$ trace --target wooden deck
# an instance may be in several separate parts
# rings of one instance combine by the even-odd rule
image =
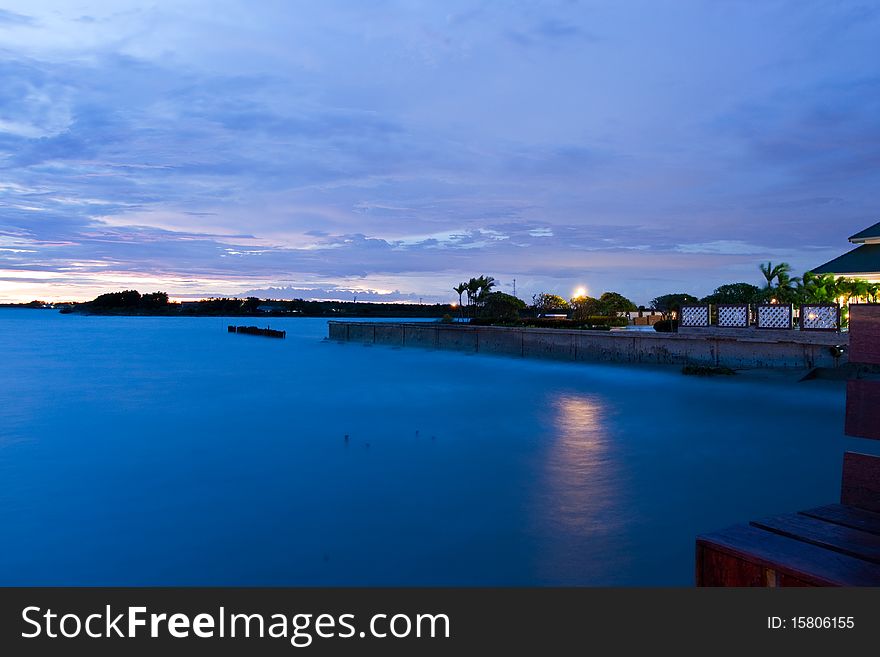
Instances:
[[[766,518],[698,537],[697,542],[696,579],[699,586],[880,586],[880,514],[845,505],[833,504],[800,512]]]

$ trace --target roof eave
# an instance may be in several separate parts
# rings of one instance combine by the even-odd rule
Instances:
[[[871,226],[850,236],[848,239],[851,243],[857,244],[872,243],[880,243],[880,222],[879,222]]]

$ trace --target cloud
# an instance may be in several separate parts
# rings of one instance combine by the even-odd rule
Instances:
[[[506,6],[460,1],[438,4],[333,2],[291,10],[287,4],[191,0],[148,8],[123,0],[111,6],[35,8],[13,0],[0,14],[0,181],[0,268],[12,273],[1,294],[15,298],[14,281],[32,278],[19,294],[31,296],[42,279],[53,294],[98,292],[102,287],[141,281],[184,295],[286,287],[331,291],[357,288],[443,298],[455,282],[482,271],[525,293],[577,283],[622,291],[645,301],[671,287],[704,293],[731,278],[753,280],[761,258],[785,259],[800,271],[840,254],[847,236],[876,221],[880,163],[880,67],[874,55],[879,15],[850,2],[832,6],[786,2],[755,10],[732,3],[684,5],[675,15],[652,3],[596,6],[543,0]]]
[[[29,26],[35,23],[34,19],[30,16],[10,11],[0,8],[0,26],[5,25],[3,24],[16,26],[23,25]]]
[[[800,198],[780,200],[764,200],[752,206],[757,209],[769,209],[773,210],[780,209],[808,209],[823,206],[836,205],[844,202],[844,199],[840,197],[809,197],[805,198]]]
[[[427,302],[445,302],[443,298],[434,296],[424,297],[414,293],[402,293],[398,290],[385,291],[381,290],[331,287],[333,288],[314,288],[287,286],[285,287],[270,287],[250,290],[234,295],[238,297],[254,297],[277,300],[292,300],[296,299],[315,300],[328,300],[374,302],[408,302],[412,303]]]
[[[717,240],[711,242],[683,244],[678,245],[675,250],[682,253],[732,255],[749,255],[757,257],[761,257],[771,254],[779,256],[784,255],[787,251],[775,249],[769,249],[766,247],[735,240]]]
[[[524,29],[512,29],[505,32],[505,36],[513,43],[528,48],[540,45],[556,45],[574,40],[589,43],[598,40],[595,36],[575,23],[557,18],[550,17],[542,19]]]

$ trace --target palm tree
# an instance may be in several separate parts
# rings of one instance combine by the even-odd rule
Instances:
[[[841,326],[846,326],[848,322],[849,301],[868,296],[868,285],[867,281],[851,278],[841,278],[837,280],[837,299],[834,299],[840,304],[841,318]]]
[[[782,288],[792,288],[797,287],[800,282],[801,284],[802,278],[800,277],[791,277],[787,271],[780,271],[777,275],[777,287]]]
[[[780,286],[787,287],[787,284],[793,280],[790,276],[791,270],[791,266],[787,263],[783,262],[774,266],[769,260],[766,264],[762,263],[759,267],[766,280],[766,287],[771,288],[774,280],[777,280]]]
[[[478,300],[482,300],[486,295],[490,293],[491,289],[497,285],[494,277],[482,275],[477,280],[479,285]]]
[[[838,280],[839,286],[839,294],[842,302],[842,306],[848,307],[850,300],[867,299],[869,292],[869,286],[868,282],[862,279],[848,278],[843,278]]]
[[[801,297],[801,291],[802,277],[789,277],[789,270],[781,269],[777,275],[777,287],[773,289],[772,294],[778,299],[780,303],[797,303]],[[788,267],[787,263],[782,263],[783,266]]]
[[[807,303],[831,303],[837,300],[841,294],[841,283],[842,279],[839,279],[832,274],[824,274],[818,275],[811,272],[806,272],[799,286],[801,300]]]
[[[471,278],[468,282],[466,291],[468,300],[468,306],[470,307],[476,303],[481,288],[481,284],[479,280],[475,278]]]
[[[462,317],[463,310],[462,305],[462,296],[468,289],[468,284],[463,282],[458,285],[452,288],[459,296],[459,309],[460,317]]]
[[[463,283],[459,286],[453,289],[458,292],[460,287],[464,286],[463,292],[467,293],[468,307],[474,307],[480,305],[485,298],[496,285],[495,277],[480,275],[479,277],[470,279],[467,283]],[[474,316],[476,311],[475,307],[471,314]]]
[[[865,279],[852,279],[851,290],[851,296],[858,300],[861,300],[867,302],[870,292],[871,286]]]
[[[776,276],[776,273],[772,265],[772,262],[768,261],[766,264],[762,263],[759,266],[760,270],[764,276],[766,280],[766,287],[768,288],[772,287],[772,283]]]

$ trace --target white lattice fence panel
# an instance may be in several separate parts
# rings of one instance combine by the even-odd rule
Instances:
[[[826,305],[805,305],[801,307],[801,325],[804,330],[838,330],[839,308],[837,305]]]
[[[719,327],[740,328],[749,327],[749,317],[748,306],[744,305],[718,305],[717,310],[717,324]]]
[[[709,326],[709,310],[708,306],[681,306],[681,316],[679,325],[683,327],[705,327]]]
[[[787,329],[792,327],[792,309],[790,305],[774,305],[757,306],[757,327],[771,329]]]

